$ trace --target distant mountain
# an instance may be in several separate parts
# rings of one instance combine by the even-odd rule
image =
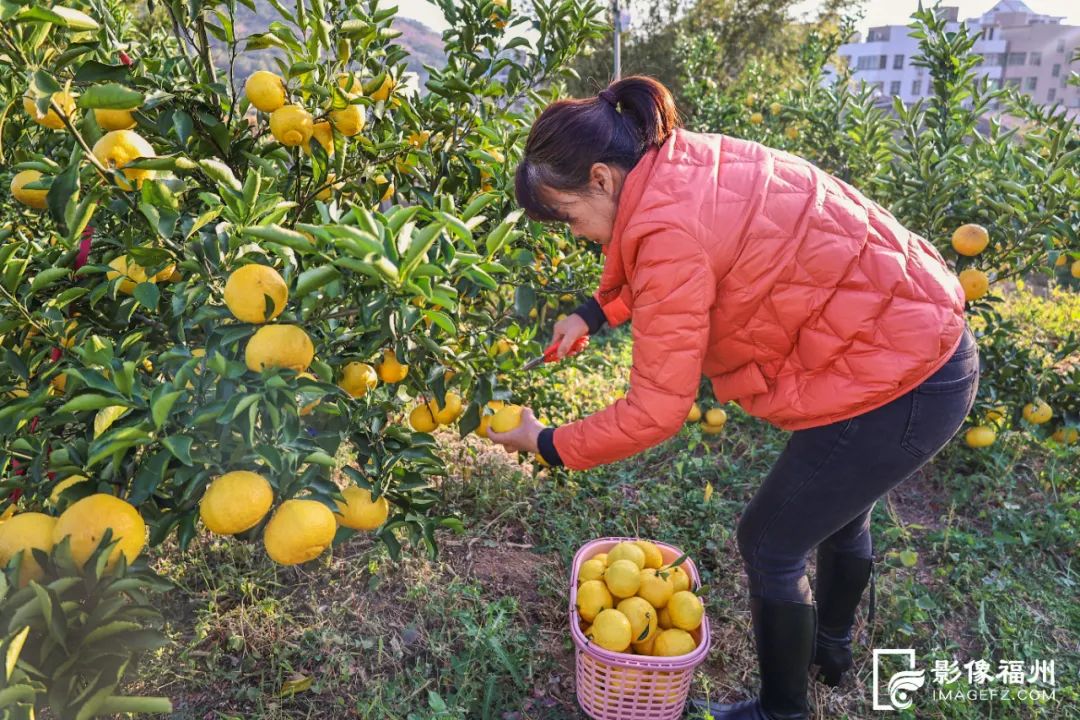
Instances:
[[[421,67],[425,64],[440,67],[445,63],[446,56],[440,34],[416,20],[398,16],[394,22],[394,28],[403,34],[394,41],[409,51],[408,69],[419,74],[421,87],[426,80],[427,72]],[[267,31],[271,22],[280,17],[267,0],[254,0],[258,11],[254,13],[239,4],[235,28],[238,37],[243,37]],[[273,60],[276,51],[269,49],[242,53],[236,58],[235,69],[236,82],[241,85],[250,74],[259,69],[277,70]],[[224,47],[215,41],[216,56],[220,59],[225,59]]]

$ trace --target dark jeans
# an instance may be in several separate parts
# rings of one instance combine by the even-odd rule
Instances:
[[[805,574],[807,553],[825,542],[836,551],[871,558],[870,514],[878,499],[913,474],[947,444],[961,426],[973,406],[979,379],[978,349],[971,331],[966,328],[960,346],[942,368],[913,390],[882,407],[847,420],[793,433],[778,461],[744,511],[738,525],[737,537],[753,596],[810,604],[813,597]]]

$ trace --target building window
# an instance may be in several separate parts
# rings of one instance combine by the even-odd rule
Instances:
[[[1041,52],[1030,52],[1030,64],[1033,66],[1041,66]]]
[[[1027,77],[1025,84],[1025,90],[1030,91],[1036,90],[1038,78],[1036,77]]]
[[[1004,65],[1004,55],[1000,53],[988,53],[984,55],[984,65],[991,67],[999,67]]]
[[[878,56],[870,55],[865,56],[858,57],[856,68],[859,70],[864,70],[877,69],[879,61]]]
[[[894,56],[893,69],[903,69],[904,63],[904,54],[899,54]]]
[[[895,96],[899,96],[901,92],[901,81],[892,81],[890,84],[890,95]]]
[[[1065,52],[1065,42],[1064,38],[1059,38],[1057,42],[1056,52],[1061,53]]]
[[[922,89],[921,91],[922,84],[921,80],[913,80],[911,88],[911,92],[912,96],[917,97],[921,96]]]
[[[878,28],[876,29],[871,29],[868,34],[868,42],[889,41],[889,28]]]
[[[1049,88],[1047,96],[1047,103],[1053,103],[1056,98],[1056,88]]]
[[[1061,66],[1060,64],[1053,64],[1052,69],[1051,76],[1056,78],[1060,76]]]
[[[1021,83],[1021,78],[1006,78],[1005,82],[1007,86],[1012,87],[1019,88]]]
[[[1026,64],[1026,58],[1027,54],[1023,52],[1018,53],[1009,53],[1007,63],[1010,66],[1021,66]]]

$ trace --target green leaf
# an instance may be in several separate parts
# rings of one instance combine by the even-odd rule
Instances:
[[[156,429],[160,429],[166,420],[174,404],[181,394],[181,391],[166,392],[153,401],[151,408],[151,414]]]
[[[304,458],[303,462],[308,463],[315,464],[330,468],[336,467],[336,462],[334,458],[325,453],[319,452],[314,452]]]
[[[124,65],[108,65],[95,60],[88,60],[77,69],[74,76],[74,80],[79,83],[95,83],[103,81],[119,81],[126,80],[130,73],[129,67]]]
[[[92,410],[96,410],[111,406],[125,405],[131,408],[131,404],[118,397],[109,397],[97,394],[90,393],[77,396],[66,403],[57,410],[58,413],[78,412]]]
[[[302,253],[311,253],[314,249],[312,242],[306,236],[299,232],[275,225],[246,227],[241,231],[243,235],[261,240],[277,243]]]
[[[70,269],[62,267],[57,268],[49,268],[42,271],[37,275],[31,283],[30,292],[34,293],[69,275]]]
[[[306,270],[298,277],[294,293],[294,297],[299,298],[303,297],[320,288],[336,280],[340,277],[340,272],[334,267],[330,265],[324,265]]]
[[[160,291],[154,283],[150,282],[143,282],[136,285],[132,294],[139,303],[151,310],[156,309],[160,298]]]
[[[179,460],[184,464],[188,466],[193,466],[192,458],[190,453],[193,442],[192,437],[181,435],[171,436],[162,439],[162,444]]]
[[[78,107],[85,109],[101,109],[130,110],[140,107],[145,100],[144,94],[116,83],[94,84],[84,90],[77,100]]]
[[[918,553],[909,549],[899,552],[899,558],[903,566],[908,567],[912,567],[916,565],[918,561]]]
[[[199,161],[199,165],[205,174],[220,185],[240,193],[243,187],[229,166],[217,159],[205,159]]]

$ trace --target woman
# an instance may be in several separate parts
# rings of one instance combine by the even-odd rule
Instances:
[[[808,667],[818,664],[823,681],[835,686],[851,664],[851,632],[855,611],[871,573],[870,514],[876,501],[932,458],[956,433],[973,405],[979,377],[976,343],[964,320],[964,291],[935,248],[855,189],[796,156],[721,134],[696,134],[679,129],[671,93],[650,77],[627,77],[592,98],[554,102],[534,122],[516,178],[516,199],[534,220],[566,222],[574,234],[600,244],[607,259],[596,295],[553,328],[562,356],[578,337],[630,319],[634,344],[629,393],[608,408],[571,424],[545,429],[528,410],[517,430],[488,436],[508,449],[538,452],[550,464],[582,469],[623,459],[677,434],[696,398],[701,374],[708,376],[718,402],[735,401],[749,413],[793,432],[788,444],[739,519],[737,538],[747,576],[761,682],[759,698],[710,709],[719,720],[808,718]],[[817,547],[815,594],[806,579],[806,555]]]

